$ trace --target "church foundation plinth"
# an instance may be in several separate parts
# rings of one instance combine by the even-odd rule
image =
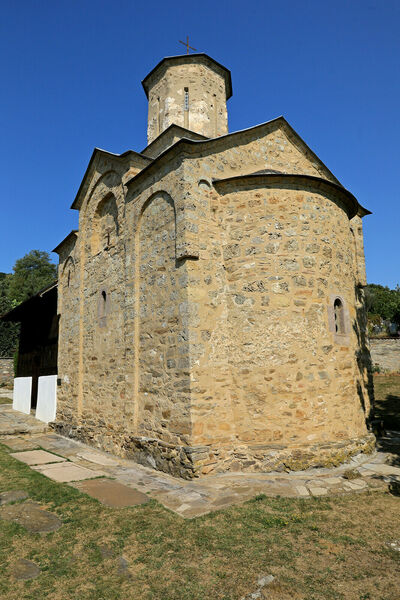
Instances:
[[[88,428],[64,422],[54,422],[49,425],[59,434],[108,451],[112,451],[122,457],[131,459],[138,463],[167,473],[173,476],[188,479],[204,476],[210,473],[237,472],[277,472],[300,471],[312,468],[332,468],[344,463],[354,456],[361,453],[370,454],[375,450],[375,436],[371,433],[356,439],[306,446],[290,447],[280,444],[227,447],[196,446],[192,447],[175,445],[155,438],[139,437],[116,432],[109,433],[105,441]]]

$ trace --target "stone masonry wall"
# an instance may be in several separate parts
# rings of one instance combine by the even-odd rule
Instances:
[[[81,208],[78,240],[60,256],[60,292],[59,403],[56,430],[179,476],[192,477],[215,471],[302,468],[309,465],[336,464],[356,451],[370,449],[373,441],[365,426],[369,408],[369,375],[364,340],[362,301],[358,288],[357,261],[349,220],[341,197],[311,182],[298,187],[281,182],[273,187],[265,180],[249,186],[219,184],[213,180],[268,168],[329,178],[322,167],[302,151],[281,128],[271,125],[271,129],[252,138],[249,132],[216,151],[217,139],[204,146],[199,157],[195,145],[183,157],[171,155],[157,170],[127,186],[128,168],[115,157],[99,161]],[[333,302],[337,296],[343,300],[346,330],[341,337],[334,331]]]
[[[0,385],[3,384],[12,385],[14,377],[14,359],[5,357],[1,358],[0,356]]]
[[[371,357],[373,365],[379,366],[381,370],[391,372],[400,372],[400,339],[386,339],[370,338]]]
[[[225,83],[223,78],[210,68],[200,64],[187,64],[176,66],[170,66],[163,77],[154,83],[149,92],[148,125],[148,144],[173,123],[180,126],[210,138],[228,133]],[[185,87],[188,91],[188,110],[185,110]]]
[[[193,295],[197,296],[200,316],[197,338],[199,342],[193,376],[197,394],[193,410],[193,444],[202,449],[201,462],[203,472],[232,469],[263,470],[296,464],[319,464],[340,455],[355,443],[359,448],[369,444],[366,423],[369,411],[368,370],[358,365],[355,352],[359,344],[354,323],[358,321],[353,266],[353,245],[348,218],[339,199],[316,192],[284,186],[270,190],[265,182],[238,192],[236,183],[217,194],[210,192],[212,223],[207,225],[207,245],[203,253],[204,259],[203,274]],[[331,328],[331,306],[336,295],[343,299],[347,316],[345,335],[337,336]]]

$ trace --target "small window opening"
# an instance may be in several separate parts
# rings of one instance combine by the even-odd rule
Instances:
[[[161,123],[160,104],[160,97],[157,97],[157,134],[160,134],[161,132]]]
[[[99,300],[98,303],[98,315],[99,323],[100,327],[105,327],[106,325],[107,316],[108,308],[108,303],[107,292],[103,289],[100,294]]]
[[[101,302],[99,314],[100,318],[104,318],[106,315],[107,298],[107,294],[106,291],[103,290],[101,293]]]
[[[335,329],[336,333],[340,334],[344,334],[345,333],[344,322],[344,309],[342,301],[338,298],[336,298],[334,302],[334,311]]]
[[[71,272],[69,271],[68,270],[67,283],[67,287],[71,287],[70,286]]]
[[[184,90],[184,110],[187,111],[189,110],[189,91],[188,87],[185,87]]]

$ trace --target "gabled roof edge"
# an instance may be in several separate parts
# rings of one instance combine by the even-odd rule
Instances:
[[[91,166],[93,163],[96,156],[100,153],[119,158],[123,158],[127,156],[132,153],[145,160],[146,161],[152,162],[153,159],[142,154],[132,150],[128,150],[121,154],[117,154],[95,147],[93,151],[87,167],[84,174],[80,185],[74,200],[70,207],[72,209],[77,209],[77,206],[80,194],[82,190],[87,176]]]
[[[125,183],[128,187],[133,181],[139,180],[139,178],[146,174],[149,169],[155,165],[162,158],[174,149],[176,151],[180,146],[184,147],[184,145],[204,145],[248,132],[253,131],[273,123],[281,121],[290,131],[296,138],[298,138],[307,150],[327,171],[332,177],[338,185],[342,185],[339,181],[322,161],[311,149],[301,137],[293,128],[282,115],[260,124],[247,128],[226,134],[215,138],[211,138],[204,140],[192,140],[187,138],[183,138],[179,140],[174,144],[168,148],[158,156],[148,165],[138,173]]]
[[[67,236],[51,251],[59,254],[59,251],[62,246],[67,240],[74,236],[78,237],[78,230],[73,229],[69,234],[68,232]]]

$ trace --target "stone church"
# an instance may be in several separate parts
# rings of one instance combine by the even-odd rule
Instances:
[[[227,100],[233,95],[230,71],[204,53],[166,57],[142,81],[148,101],[148,145],[140,152],[129,150],[119,155],[95,148],[71,209],[79,210],[79,229],[70,233],[55,249],[59,256],[58,312],[59,324],[57,414],[53,427],[60,433],[184,478],[226,471],[268,471],[337,464],[353,454],[373,448],[374,436],[367,430],[372,393],[363,298],[365,272],[361,218],[369,213],[341,184],[282,116],[242,131],[228,133]]]

